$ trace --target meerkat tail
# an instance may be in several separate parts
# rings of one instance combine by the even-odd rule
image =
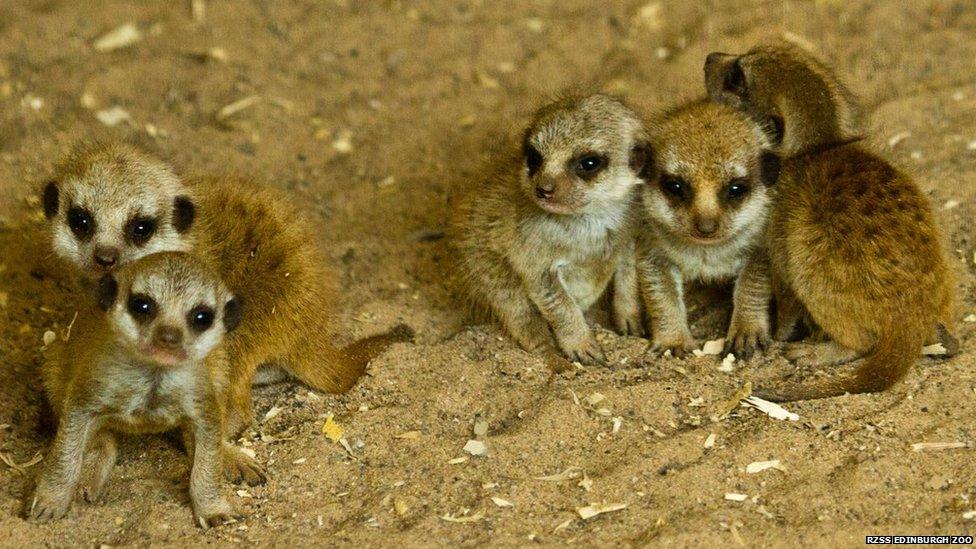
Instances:
[[[362,377],[370,361],[395,343],[412,341],[415,332],[408,326],[401,323],[385,333],[367,337],[352,343],[341,349],[329,345],[309,359],[301,360],[290,360],[283,366],[288,373],[315,390],[330,393],[342,393],[348,390]]]
[[[917,331],[910,334],[906,333],[879,338],[873,351],[859,366],[840,373],[832,374],[829,378],[805,383],[785,384],[770,388],[758,388],[753,391],[753,396],[773,402],[787,402],[818,399],[853,394],[873,393],[884,391],[902,379],[917,357],[924,341],[924,333]]]

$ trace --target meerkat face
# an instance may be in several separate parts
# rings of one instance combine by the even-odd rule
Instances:
[[[162,251],[186,250],[190,247],[185,234],[193,223],[195,210],[179,179],[166,164],[129,148],[114,146],[74,155],[63,166],[56,180],[47,184],[43,193],[44,212],[50,221],[54,252],[92,278],[146,255]]]
[[[529,200],[546,212],[561,215],[579,215],[589,213],[603,213],[630,200],[634,187],[643,182],[649,148],[639,119],[629,108],[616,100],[601,94],[586,97],[562,100],[541,110],[524,136],[522,147],[521,185]]]
[[[117,336],[138,359],[157,365],[169,367],[201,360],[221,341],[225,334],[236,328],[241,319],[241,305],[216,275],[191,256],[181,251],[148,256],[120,268],[117,272],[104,275],[99,283],[99,304],[109,315],[111,324]]]
[[[653,137],[654,172],[651,182],[644,191],[644,206],[651,220],[675,237],[694,245],[716,245],[732,239],[748,227],[759,226],[765,217],[770,197],[769,188],[778,177],[779,161],[776,155],[765,150],[768,144],[764,134],[751,120],[729,107],[711,102],[698,102],[682,108],[666,116]]]
[[[861,134],[860,121],[860,109],[854,96],[824,64],[812,54],[793,44],[779,43],[756,47],[742,55],[714,52],[707,55],[704,67],[706,90],[711,100],[731,106],[749,114],[766,132],[773,146],[791,151],[823,141],[850,139]],[[816,131],[824,135],[809,135]]]

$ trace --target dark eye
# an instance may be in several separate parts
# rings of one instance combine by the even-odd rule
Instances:
[[[139,217],[130,221],[127,228],[127,236],[134,244],[141,245],[148,241],[154,235],[156,228],[156,221],[150,218]]]
[[[188,316],[188,322],[193,329],[198,332],[203,332],[207,330],[213,325],[214,319],[214,313],[211,308],[204,306],[198,306],[191,311]]]
[[[575,167],[575,171],[577,175],[584,179],[595,174],[597,172],[605,166],[605,160],[603,157],[596,155],[588,155],[581,158],[577,163]]]
[[[156,305],[154,301],[147,296],[140,294],[131,295],[127,305],[129,313],[138,321],[143,322],[150,320],[156,315]]]
[[[750,188],[748,182],[744,179],[735,179],[730,182],[726,190],[727,194],[730,199],[738,199],[744,197],[749,192]]]
[[[542,156],[536,148],[531,145],[526,144],[525,149],[526,164],[528,171],[528,175],[530,176],[534,175],[543,164],[543,160]]]
[[[93,234],[95,226],[94,221],[90,213],[85,209],[78,207],[72,207],[68,212],[67,219],[69,227],[76,237],[83,239],[87,239]]]
[[[684,198],[687,191],[687,185],[679,178],[672,176],[661,176],[660,185],[663,191],[673,196],[680,198]]]

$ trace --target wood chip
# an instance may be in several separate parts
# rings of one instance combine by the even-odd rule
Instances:
[[[717,435],[714,433],[710,433],[703,443],[703,449],[710,449],[714,447],[717,440]]]
[[[706,341],[700,350],[697,349],[692,351],[695,356],[701,356],[712,355],[716,356],[720,354],[724,347],[724,338],[714,340]]]
[[[457,465],[455,464],[460,464],[466,462],[470,459],[468,456],[461,456],[463,457],[454,458],[448,461],[448,464]]]
[[[94,49],[99,52],[109,52],[127,47],[139,42],[142,38],[142,33],[135,24],[128,22],[116,28],[97,39],[93,44]]]
[[[574,519],[567,519],[567,520],[563,522],[558,525],[553,529],[553,533],[556,533],[560,531],[569,527],[574,521]]]
[[[97,111],[95,114],[96,118],[104,125],[108,127],[113,127],[124,122],[131,122],[131,117],[128,111],[119,106],[114,106],[109,108]]]
[[[421,436],[421,431],[409,431],[397,435],[396,434],[394,438],[406,440],[418,440]]]
[[[474,513],[476,514],[465,516],[457,516],[448,514],[438,517],[441,519],[448,522],[457,523],[471,523],[480,521],[484,518],[484,514],[481,512]]]
[[[22,476],[26,474],[26,469],[40,462],[43,458],[42,454],[38,452],[27,462],[19,464],[14,460],[11,454],[4,452],[0,452],[0,460],[12,469],[18,474]]]
[[[498,507],[509,508],[515,507],[514,503],[502,498],[498,497],[490,497],[494,504],[498,506]]]
[[[718,369],[718,371],[726,373],[730,373],[734,371],[734,367],[733,366],[736,360],[734,354],[730,353],[723,358],[721,365]]]
[[[473,433],[475,437],[479,439],[483,438],[487,435],[489,427],[489,423],[484,420],[476,420],[473,426]]]
[[[776,404],[759,398],[754,396],[751,396],[743,400],[743,403],[757,409],[775,419],[782,420],[796,421],[799,420],[799,415],[795,414]]]
[[[294,465],[298,465],[303,464],[308,460],[305,458],[300,458],[295,460],[291,463]]]
[[[947,354],[947,350],[942,343],[936,343],[930,345],[924,346],[921,351],[923,355],[928,356],[942,356]]]
[[[480,457],[487,456],[488,452],[487,445],[482,441],[472,439],[467,442],[463,448],[463,451],[473,456]]]
[[[965,442],[920,442],[911,445],[912,450],[916,452],[931,451],[938,451],[967,448],[969,445]]]
[[[725,493],[724,499],[729,501],[742,502],[748,500],[748,495],[744,494],[736,493]]]
[[[745,471],[749,474],[755,474],[770,469],[776,469],[785,472],[785,468],[781,465],[781,461],[777,459],[778,460],[761,461],[753,462],[747,465]]]
[[[258,95],[251,95],[235,101],[226,105],[217,111],[215,117],[218,122],[225,122],[231,117],[257,104],[262,98]]]
[[[45,349],[52,344],[57,338],[57,334],[53,331],[49,330],[44,332],[42,338],[42,342]]]
[[[534,477],[535,480],[559,482],[579,478],[583,472],[582,468],[576,466],[572,466],[559,473],[541,477]]]
[[[586,404],[594,408],[599,403],[604,401],[606,397],[602,394],[598,392],[594,392],[583,399]]]
[[[963,520],[976,520],[976,510],[972,510],[974,511],[968,511],[963,513],[962,516]]]
[[[971,323],[976,323],[976,314],[968,314],[963,320],[964,322]]]
[[[610,504],[594,504],[576,509],[576,511],[583,520],[588,520],[605,513],[615,512],[626,509],[628,505],[625,503],[612,503]]]
[[[272,419],[280,414],[283,410],[283,408],[276,406],[272,406],[265,414],[261,422],[266,422]]]
[[[330,414],[323,425],[322,432],[328,439],[334,443],[338,442],[342,439],[344,431],[340,425],[334,421],[334,417]]]

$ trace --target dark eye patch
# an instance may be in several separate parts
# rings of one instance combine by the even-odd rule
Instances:
[[[203,305],[198,305],[191,310],[187,316],[187,321],[192,330],[198,333],[206,332],[213,324],[215,315],[213,308]]]
[[[158,307],[155,301],[150,297],[144,294],[132,294],[127,303],[127,309],[130,314],[137,322],[144,323],[151,321],[156,316]]]
[[[530,177],[534,175],[541,167],[543,163],[543,158],[540,152],[533,146],[526,141],[524,153],[525,153],[526,165]]]
[[[680,177],[665,174],[660,177],[659,181],[659,185],[661,189],[666,195],[682,201],[688,199],[691,194],[691,187]]]
[[[137,246],[141,246],[150,240],[155,233],[158,223],[156,219],[145,216],[135,216],[126,224],[125,233],[125,237],[127,241]]]
[[[79,240],[84,241],[90,240],[94,233],[96,228],[95,221],[91,213],[87,209],[77,206],[73,206],[68,210],[67,217],[67,222],[69,227],[72,232]]]
[[[733,202],[741,201],[751,190],[751,186],[748,179],[744,178],[736,178],[729,182],[725,189],[726,199]]]
[[[608,160],[606,156],[595,153],[585,153],[570,162],[572,170],[577,176],[586,181],[591,180],[608,165]]]

